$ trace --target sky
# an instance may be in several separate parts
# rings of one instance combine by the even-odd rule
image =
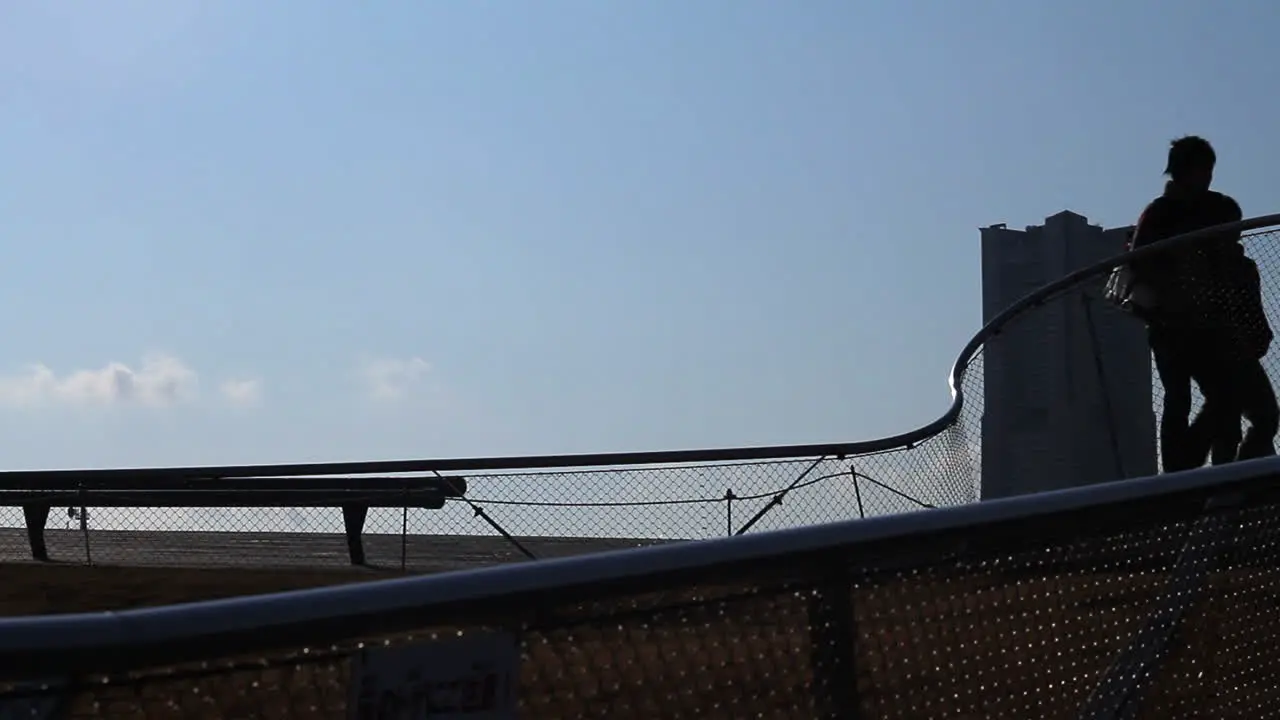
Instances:
[[[1019,228],[1068,208],[1106,226],[1127,225],[1159,190],[1166,143],[1183,133],[1205,134],[1219,149],[1218,185],[1254,216],[1279,211],[1275,41],[1280,5],[1269,2],[1033,2],[700,0],[696,3],[429,1],[114,0],[109,3],[0,3],[0,425],[4,468],[219,464],[641,450],[861,440],[909,430],[939,416],[951,402],[945,378],[958,351],[980,325],[979,227],[1004,222]]]

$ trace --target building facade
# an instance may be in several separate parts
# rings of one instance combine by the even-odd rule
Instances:
[[[1155,474],[1157,467],[1156,423],[1152,403],[1152,365],[1143,324],[1101,298],[1105,278],[1099,278],[1081,292],[1078,288],[1025,313],[984,345],[983,356],[982,470],[980,495],[985,500]],[[1131,227],[1108,229],[1089,224],[1085,217],[1065,211],[1046,219],[1044,225],[1014,231],[1001,224],[981,229],[984,323],[1034,290],[1073,271],[1123,252]]]

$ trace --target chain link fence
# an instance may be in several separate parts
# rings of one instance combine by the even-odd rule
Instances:
[[[1273,598],[1280,585],[1280,460],[1275,458],[1182,474],[978,505],[986,394],[992,357],[978,351],[959,378],[964,400],[958,414],[899,447],[759,461],[680,463],[465,473],[468,491],[435,510],[375,509],[365,527],[374,562],[411,567],[410,544],[428,536],[443,544],[488,534],[513,557],[587,553],[586,540],[609,538],[619,546],[741,534],[731,542],[682,543],[633,552],[198,605],[85,616],[0,620],[0,715],[55,718],[367,718],[429,715],[504,718],[1151,718],[1268,717],[1280,713],[1280,610]],[[92,507],[86,490],[51,535],[51,552],[74,562],[139,562],[138,539],[186,537],[168,562],[190,563],[206,533],[211,565],[303,552],[302,563],[343,562],[337,510],[149,510]],[[1105,360],[1101,342],[1142,328],[1097,329],[1132,320],[1098,303],[1096,277],[1049,296],[999,330],[1007,337],[1071,310],[1085,318],[1079,347]],[[1267,287],[1280,276],[1280,236],[1269,230],[1247,240]],[[1119,425],[1115,380],[1104,361],[1094,380],[1097,423]],[[1140,413],[1153,429],[1163,397],[1147,383]],[[268,521],[293,532],[256,532]],[[805,527],[753,538],[755,530]],[[1043,456],[1043,468],[1075,459]],[[1277,309],[1274,291],[1265,297],[1270,317]],[[1280,366],[1266,360],[1273,383]],[[878,515],[869,522],[830,523]]]
[[[823,456],[763,461],[604,467],[466,474],[466,497],[447,499],[442,509],[370,508],[364,528],[365,561],[373,567],[413,570],[451,569],[531,558],[554,557],[674,541],[702,539],[966,503],[975,499],[973,485],[931,483],[939,474],[921,475],[921,462],[945,469],[953,450],[942,435],[910,447],[844,458]],[[92,490],[69,494],[51,516],[46,534],[50,559],[62,562],[107,564],[227,566],[237,564],[327,566],[350,564],[341,511],[337,507],[189,508],[95,507]],[[31,558],[21,507],[0,508],[0,562]]]
[[[486,470],[480,460],[461,472],[469,485],[464,498],[448,498],[441,509],[386,507],[370,509],[363,530],[367,565],[422,572],[795,527],[965,504],[977,500],[984,480],[983,443],[1008,432],[983,433],[988,374],[1001,375],[980,346],[959,375],[960,413],[900,441],[844,445],[840,452],[751,460],[654,463],[635,455],[622,464],[581,467]],[[342,513],[337,507],[187,508],[96,507],[93,489],[61,497],[46,531],[50,559],[71,563],[150,565],[342,566],[350,563]],[[1154,433],[1163,404],[1162,388],[1154,378],[1141,324],[1101,299],[1102,275],[1095,274],[1015,316],[989,342],[998,343],[1023,333],[1030,344],[1069,311],[1085,318],[1083,335],[1070,339],[1071,350],[1098,361],[1076,363],[1084,369],[1077,395],[1096,407],[1091,421],[1115,435],[1117,426],[1145,436],[1154,453]],[[1132,477],[1155,472],[1112,447],[1037,453],[1032,466],[1013,469],[1024,474],[1060,466],[1073,468],[1077,476]],[[1280,313],[1280,231],[1266,230],[1248,235],[1245,243],[1261,274],[1267,313],[1275,325]],[[31,558],[22,507],[0,507],[0,562]],[[1142,374],[1107,367],[1115,343],[1123,343],[1145,363]],[[1280,377],[1280,359],[1272,352],[1264,362],[1273,382]],[[1095,465],[1080,466],[1084,456]],[[505,469],[519,464],[507,458]]]
[[[974,482],[981,486],[992,465],[983,463],[983,442],[1026,442],[1015,435],[1016,428],[998,427],[996,432],[984,432],[989,373],[1003,374],[1004,368],[988,364],[988,348],[1016,342],[1030,351],[1018,354],[1016,359],[1029,365],[1056,365],[1065,374],[1076,372],[1065,392],[1071,397],[1054,399],[1053,403],[1088,405],[1088,411],[1080,415],[1099,431],[1094,458],[1069,447],[1029,447],[1030,466],[1014,469],[1022,473],[1044,473],[1063,467],[1075,483],[1082,477],[1125,478],[1155,474],[1162,466],[1157,436],[1165,405],[1165,392],[1147,344],[1146,327],[1137,318],[1113,306],[1103,296],[1106,275],[1095,275],[1048,296],[1012,318],[972,356],[962,376],[959,390],[964,402],[958,418],[945,431],[956,454],[975,470]],[[1247,254],[1256,262],[1262,284],[1264,310],[1273,328],[1280,328],[1280,229],[1266,229],[1244,235],[1243,242]],[[1027,394],[1043,393],[1047,378],[1034,368],[1021,367],[1016,375],[1027,380]],[[1075,331],[1068,350],[1080,354],[1073,358],[1051,358],[1044,355],[1061,347],[1051,334]],[[1280,381],[1280,354],[1272,350],[1261,361],[1274,389]],[[1196,383],[1190,383],[1192,418],[1203,408],[1203,397]],[[1067,317],[1078,320],[1070,329]],[[1086,434],[1073,427],[1071,434]]]
[[[1280,509],[1274,460],[1204,471],[1196,476],[1081,489],[1049,501],[1036,497],[725,542],[702,543],[529,566],[510,565],[479,574],[450,574],[218,605],[133,612],[121,616],[42,620],[28,629],[0,620],[0,706],[13,712],[70,718],[273,718],[483,717],[496,719],[646,718],[1153,718],[1268,717],[1280,710],[1280,611],[1272,599],[1280,585]]]

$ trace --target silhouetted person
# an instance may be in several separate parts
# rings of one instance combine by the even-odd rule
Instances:
[[[1165,393],[1159,436],[1165,472],[1200,467],[1211,453],[1214,464],[1274,454],[1273,440],[1280,423],[1280,413],[1272,386],[1260,362],[1272,339],[1263,309],[1256,267],[1244,254],[1239,232],[1204,238],[1132,264],[1135,282],[1147,286],[1155,300],[1144,316],[1148,323],[1150,345]],[[1135,248],[1182,234],[1243,219],[1241,209],[1234,199],[1210,189],[1217,155],[1206,140],[1191,135],[1172,142],[1165,172],[1169,177],[1164,193],[1145,207],[1131,240]],[[1199,416],[1189,424],[1192,379],[1206,400]],[[1249,433],[1241,435],[1240,416],[1250,421]]]

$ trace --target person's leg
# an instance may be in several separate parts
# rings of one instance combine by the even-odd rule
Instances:
[[[1221,465],[1232,462],[1237,458],[1243,437],[1242,420],[1239,409],[1233,407],[1228,411],[1224,408],[1223,412],[1215,413],[1212,423],[1210,460],[1213,465]]]
[[[1198,433],[1200,423],[1212,429],[1214,447],[1225,445],[1240,436],[1239,415],[1251,425],[1240,444],[1236,459],[1248,459],[1275,454],[1274,439],[1280,424],[1280,411],[1273,388],[1260,360],[1256,359],[1229,335],[1219,334],[1219,337],[1206,337],[1196,345],[1201,351],[1190,356],[1191,373],[1205,398],[1205,405],[1193,425]],[[1215,451],[1215,465],[1218,456]]]
[[[1212,332],[1201,330],[1185,330],[1181,336],[1181,358],[1191,378],[1199,387],[1204,403],[1189,426],[1184,454],[1187,467],[1201,467],[1211,457],[1215,465],[1224,464],[1235,460],[1240,442],[1240,411],[1225,381],[1224,355],[1219,351],[1223,343]]]
[[[1177,333],[1166,329],[1152,327],[1149,331],[1149,343],[1155,361],[1156,369],[1164,389],[1163,406],[1159,434],[1163,472],[1174,472],[1199,466],[1195,462],[1194,450],[1188,447],[1190,441],[1188,424],[1191,408],[1191,376],[1186,360],[1184,348]]]
[[[1241,414],[1239,408],[1228,405],[1221,393],[1215,394],[1211,388],[1203,407],[1191,423],[1188,432],[1188,454],[1201,458],[1207,451],[1214,466],[1236,461],[1243,434],[1241,426]],[[1202,383],[1201,390],[1203,395],[1205,391]]]
[[[1233,374],[1235,388],[1244,415],[1250,424],[1239,450],[1238,459],[1248,459],[1276,455],[1274,443],[1277,432],[1280,428],[1280,411],[1274,389],[1259,359],[1240,363]]]

